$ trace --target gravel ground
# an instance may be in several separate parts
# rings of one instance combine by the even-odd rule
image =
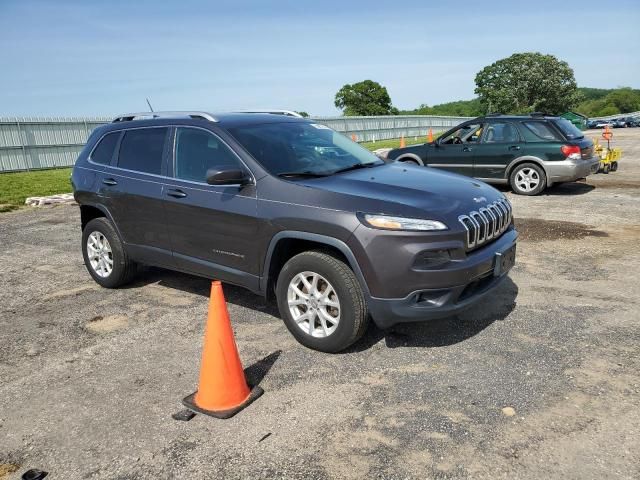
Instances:
[[[640,294],[640,129],[614,130],[616,144],[625,150],[619,172],[589,177],[587,182],[557,186],[536,198],[511,196],[521,234],[517,265],[496,294],[465,314],[439,321],[401,326],[384,332],[371,327],[364,339],[346,353],[331,356],[304,349],[290,337],[272,305],[239,288],[224,286],[239,348],[249,379],[260,383],[266,394],[237,416],[225,421],[198,416],[186,423],[172,420],[171,414],[181,409],[180,400],[196,387],[209,283],[202,279],[151,268],[130,287],[117,290],[100,289],[85,272],[79,247],[78,208],[70,205],[0,214],[0,477],[16,478],[28,468],[44,469],[52,479],[223,478],[492,478],[585,478],[640,478],[640,364],[638,327]]]

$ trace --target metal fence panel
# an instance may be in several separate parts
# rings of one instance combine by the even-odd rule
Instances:
[[[99,126],[109,122],[111,118],[101,117],[79,118],[0,117],[0,172],[28,170],[72,166],[87,140],[92,130]],[[429,128],[436,132],[443,131],[468,119],[466,117],[418,116],[365,116],[361,117],[313,117],[312,120],[330,127],[348,136],[354,135],[357,141],[373,141],[405,137],[426,137]]]

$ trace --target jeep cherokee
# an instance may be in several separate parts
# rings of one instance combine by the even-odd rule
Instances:
[[[349,346],[363,334],[370,317],[382,328],[404,321],[424,320],[451,315],[475,302],[499,284],[514,263],[517,234],[513,226],[511,205],[502,194],[490,186],[467,177],[399,163],[387,164],[351,140],[323,125],[295,117],[263,113],[237,113],[214,115],[197,111],[125,115],[93,131],[71,174],[75,197],[81,209],[82,252],[89,274],[101,285],[111,289],[132,280],[137,264],[152,265],[236,284],[277,301],[284,323],[299,342],[313,349],[334,353]]]

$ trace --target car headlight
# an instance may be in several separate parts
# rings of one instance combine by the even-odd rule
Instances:
[[[443,223],[438,221],[432,220],[381,215],[371,214],[364,214],[360,216],[361,221],[367,226],[380,229],[403,231],[440,231],[449,228]]]

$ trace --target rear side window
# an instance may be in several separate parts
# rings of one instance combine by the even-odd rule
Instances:
[[[120,133],[121,132],[114,132],[106,135],[101,139],[91,154],[90,159],[95,163],[106,165],[110,164]]]
[[[522,122],[523,127],[523,133],[527,142],[535,142],[562,141],[562,139],[555,133],[551,127],[544,122],[538,122],[533,121],[529,122]]]
[[[118,161],[118,167],[130,170],[159,175],[161,171],[162,160],[165,140],[167,135],[168,128],[143,128],[126,131],[120,145]]]

